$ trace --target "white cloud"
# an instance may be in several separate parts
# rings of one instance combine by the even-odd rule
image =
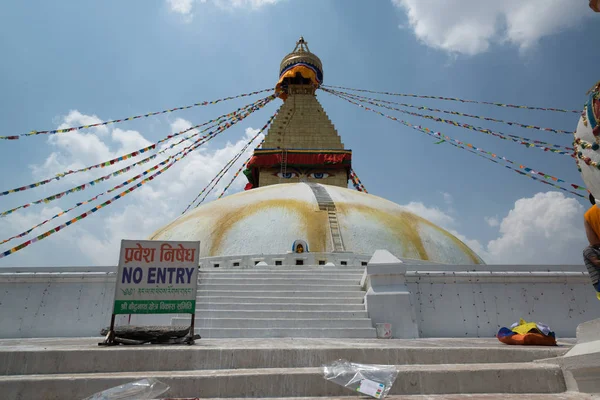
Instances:
[[[0,265],[40,265],[55,264],[61,254],[77,253],[72,256],[78,265],[114,265],[118,260],[118,251],[121,239],[145,238],[154,231],[177,217],[194,198],[223,167],[231,159],[258,133],[258,129],[246,128],[243,137],[213,149],[210,142],[191,153],[153,181],[146,184],[125,197],[76,224],[37,243],[0,261]],[[145,147],[151,143],[140,132],[110,127],[103,134],[75,132],[54,135],[47,140],[55,150],[41,164],[32,166],[32,180],[36,179],[37,175],[49,176],[75,166],[81,167]],[[162,156],[127,173],[79,193],[70,195],[49,204],[34,206],[14,213],[0,220],[0,231],[12,236],[23,231],[84,199],[90,198],[144,171],[190,144],[189,140],[168,151]],[[205,201],[210,201],[219,195],[235,173],[263,138],[261,133],[218,184]],[[54,194],[58,185],[62,185],[62,190],[106,174],[111,170],[105,168],[85,173],[71,175],[65,184],[66,177],[57,183],[47,185]],[[70,219],[96,205],[127,189],[123,188],[99,199],[97,203],[81,206],[68,215]],[[178,118],[171,125],[172,132],[178,132],[192,126],[191,122]],[[66,221],[62,216],[33,232],[33,237]],[[242,189],[245,184],[245,177],[241,173],[227,193],[231,194]],[[88,116],[71,113],[63,118],[76,125]],[[20,238],[1,246],[5,250],[22,242],[27,238]],[[164,143],[163,149],[182,138],[178,137]],[[131,162],[115,164],[112,170],[122,168]],[[229,129],[238,131],[244,121]],[[198,132],[190,131],[185,136]]]
[[[491,227],[498,227],[500,224],[500,222],[497,216],[493,216],[495,217],[484,217],[485,222]]]
[[[424,218],[433,223],[442,227],[447,227],[451,226],[455,223],[454,218],[450,216],[443,211],[438,208],[434,207],[426,207],[423,203],[419,202],[411,202],[403,206],[411,212]]]
[[[540,39],[574,27],[587,17],[592,17],[586,1],[560,0],[461,0],[392,0],[393,4],[407,13],[409,23],[416,37],[428,46],[452,53],[472,55],[484,52],[494,43],[508,42],[524,50],[535,45]]]
[[[444,201],[447,205],[452,205],[453,201],[453,197],[450,193],[444,192],[442,192],[443,197]]]
[[[182,14],[185,15],[191,14],[193,4],[194,0],[167,0],[167,3],[170,8],[170,10],[176,13]]]
[[[283,0],[210,0],[214,5],[222,9],[228,10],[241,9],[251,9],[255,10],[266,6],[275,4]],[[193,18],[193,12],[196,3],[205,3],[209,0],[166,0],[169,8],[172,12],[180,14],[185,17],[185,22],[190,22]]]
[[[282,0],[213,0],[214,3],[220,7],[229,9],[232,8],[245,8],[250,7],[248,8],[257,9],[268,5],[272,5]]]
[[[489,241],[487,248],[492,260],[497,263],[525,263],[538,264],[547,263],[552,264],[571,263],[582,264],[581,252],[587,244],[585,233],[583,227],[583,206],[573,198],[568,198],[558,192],[537,193],[533,198],[523,198],[516,201],[514,207],[500,223],[500,235],[497,239]]]
[[[499,236],[484,245],[478,240],[468,238],[457,231],[459,225],[456,220],[443,211],[435,207],[428,207],[422,203],[412,202],[404,206],[414,213],[446,229],[466,244],[488,263],[497,264],[582,264],[582,250],[587,244],[583,223],[584,209],[576,199],[566,197],[560,192],[537,193],[532,198],[523,198],[516,201],[512,210],[501,220],[497,217],[485,217],[485,221],[491,227],[499,227]]]

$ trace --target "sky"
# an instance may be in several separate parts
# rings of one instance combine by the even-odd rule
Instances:
[[[133,116],[275,87],[280,62],[302,34],[323,63],[325,84],[363,89],[575,110],[581,110],[588,90],[599,79],[600,15],[589,10],[586,0],[368,0],[200,0],[61,2],[34,1],[6,3],[0,12],[0,135],[16,135],[36,130],[51,130]],[[353,150],[353,167],[370,193],[394,201],[454,233],[491,264],[582,264],[581,251],[586,244],[582,217],[590,202],[526,177],[419,132],[320,91],[316,93],[347,147]],[[230,159],[240,152],[282,103],[276,99],[181,160],[158,178],[73,225],[0,260],[0,267],[112,265],[117,262],[120,239],[142,239],[176,218]],[[262,94],[76,132],[29,136],[13,141],[0,141],[0,192],[127,154],[175,133],[232,111],[269,94]],[[566,181],[583,185],[573,159],[481,133],[381,108],[381,112],[439,132]],[[571,131],[576,127],[579,114],[528,110],[428,99],[370,94],[376,98]],[[152,167],[156,161],[55,201],[24,207],[0,220],[1,242]],[[2,212],[80,185],[128,165],[129,161],[111,167],[74,174],[33,189],[0,197]],[[458,116],[411,110],[532,139],[569,147],[572,136]],[[74,217],[117,194],[121,189],[45,224],[28,235],[0,245],[1,253]],[[262,136],[258,136],[206,201],[215,200]],[[238,177],[226,194],[244,190],[244,176]],[[176,153],[177,149],[167,149],[157,160]]]

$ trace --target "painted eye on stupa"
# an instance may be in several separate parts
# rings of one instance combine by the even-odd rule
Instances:
[[[318,179],[324,179],[330,176],[328,173],[322,172],[315,172],[309,174],[309,178]]]
[[[297,173],[293,172],[288,172],[282,173],[284,172],[281,172],[277,173],[277,175],[279,178],[288,179],[294,178],[298,176]]]

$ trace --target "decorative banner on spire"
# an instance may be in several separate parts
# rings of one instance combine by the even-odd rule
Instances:
[[[428,99],[434,99],[448,101],[454,101],[464,103],[484,104],[507,108],[513,108],[534,110],[547,111],[566,113],[580,113],[580,111],[554,108],[535,107],[531,106],[517,105],[492,102],[478,101],[455,98],[436,96],[429,96],[412,94],[394,93],[390,92],[376,91],[361,89],[355,89],[346,87],[329,85],[322,85],[322,87],[329,88],[334,88],[362,92],[388,95],[393,96],[408,97]]]
[[[65,176],[98,168],[102,168],[110,166],[122,161],[135,157],[148,151],[155,149],[159,144],[190,131],[196,129],[214,122],[220,124],[225,118],[233,119],[239,112],[258,107],[262,107],[275,98],[275,95],[271,95],[247,105],[227,114],[224,114],[214,119],[198,125],[196,125],[166,137],[149,146],[124,155],[111,160],[102,162],[98,164],[86,167],[76,170],[71,170],[60,173],[54,177],[37,182],[21,187],[0,192],[0,196],[2,196],[35,188],[46,184],[55,180],[59,180]],[[176,145],[190,138],[195,136],[200,133],[195,134],[177,143]]]
[[[120,193],[116,196],[61,225],[21,244],[7,251],[0,253],[0,259],[21,250],[26,247],[43,239],[75,223],[130,193],[163,173],[176,163],[185,157],[207,141],[216,136],[216,134],[205,140],[201,138],[197,140],[191,145],[185,148],[176,154],[171,156],[166,160],[137,176],[139,177],[144,176],[157,168],[162,164],[167,163],[162,169]],[[241,117],[230,125],[219,128],[221,132],[227,129],[232,125],[240,121],[246,117]],[[40,226],[53,219],[69,211],[65,211],[36,226]],[[123,185],[133,183],[133,178],[120,185],[122,187]],[[74,208],[88,202],[77,204]],[[1,242],[5,243],[15,237]],[[28,232],[30,232],[36,227],[32,227]],[[16,237],[21,237],[21,235],[17,235]],[[24,237],[27,233],[22,234]],[[176,158],[180,154],[182,155]]]
[[[403,103],[389,101],[357,95],[352,93],[332,90],[335,93],[349,96],[358,99],[367,100],[389,104],[393,104],[409,108],[434,112],[437,112],[455,115],[471,118],[494,122],[506,124],[512,126],[516,126],[527,129],[532,129],[557,133],[572,134],[574,132],[559,129],[547,128],[511,121],[507,121],[494,118],[475,115],[453,111],[438,109],[425,106],[419,106]],[[536,143],[548,144],[544,142],[533,141]],[[519,138],[518,136],[508,135],[509,136]],[[570,147],[568,150],[572,150]]]
[[[345,97],[337,95],[332,93],[333,95],[364,109],[375,113],[379,115],[397,122],[416,130],[438,139],[442,138],[450,143],[453,142],[464,147],[464,146],[477,151],[511,164],[515,164],[516,163],[504,157],[475,146],[452,138],[439,132],[435,132],[427,128],[424,128],[419,125],[413,125],[403,120],[385,114],[355,102]],[[545,179],[549,179],[554,181],[560,183],[565,181],[554,176],[544,173],[540,171],[536,171],[524,165],[519,165],[519,168],[522,169],[531,174],[531,175],[528,175],[514,168],[505,166],[527,176],[535,175],[543,176]],[[576,195],[582,197],[582,195],[556,185],[550,182],[545,181],[538,177],[532,177],[536,180],[544,183],[549,184],[560,189]],[[587,189],[582,186],[574,184],[569,184],[574,188],[579,190],[586,191]],[[498,163],[496,160],[489,160]]]
[[[171,109],[123,118],[99,123],[53,130],[33,131],[22,134],[10,136],[0,136],[0,139],[9,140],[16,140],[22,137],[46,134],[64,133],[79,130],[123,122],[151,116],[183,110],[201,106],[212,105],[221,102],[257,94],[274,90],[274,88],[269,88],[261,90],[223,98],[212,101],[207,101],[191,104],[193,105],[184,106]]]
[[[530,142],[525,141],[526,138],[517,137],[518,139],[507,137],[502,133],[479,127],[472,126],[472,125],[451,120],[448,120],[437,117],[415,113],[365,100],[354,100],[359,101],[395,111],[410,115],[432,120],[471,130],[476,131],[497,137],[505,140],[509,140],[525,146],[529,148],[538,148],[544,151],[549,151],[553,153],[565,155],[571,157],[572,153],[569,151],[564,151],[549,147],[536,145]],[[339,97],[346,98],[345,95],[340,94],[340,92],[334,92],[327,89],[322,90]],[[564,146],[556,145],[552,145],[550,146],[562,148]],[[348,98],[353,99],[353,97],[347,97]]]

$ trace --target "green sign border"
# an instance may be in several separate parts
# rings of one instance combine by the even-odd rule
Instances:
[[[113,314],[191,314],[195,313],[196,304],[196,300],[115,300],[114,305]],[[165,309],[164,305],[174,305],[174,309],[169,308]],[[190,303],[192,307],[183,307],[188,304],[181,304],[183,303]],[[131,309],[131,305],[135,305],[134,309]],[[163,307],[161,310],[161,304],[162,303]],[[122,308],[124,304],[126,308]],[[178,307],[180,304],[182,307]]]

